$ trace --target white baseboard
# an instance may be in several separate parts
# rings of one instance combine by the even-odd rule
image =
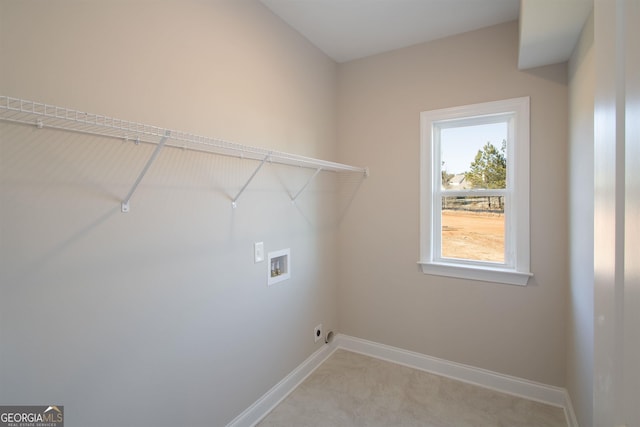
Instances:
[[[577,419],[568,391],[565,390],[565,403],[564,408],[567,419],[568,427],[579,427]]]
[[[566,389],[535,382],[437,358],[341,334],[338,334],[334,341],[337,347],[350,351],[443,376],[460,381],[477,385],[505,393],[544,403],[563,408],[566,416],[569,427],[578,427],[569,396]]]
[[[567,390],[562,388],[543,384],[429,356],[337,333],[332,343],[323,346],[253,404],[227,425],[227,427],[250,427],[255,425],[286,397],[337,349],[343,349],[413,368],[517,396],[563,408],[567,419],[568,427],[578,427],[575,414]]]
[[[254,426],[282,401],[319,366],[337,349],[335,341],[330,344],[324,345],[315,352],[283,379],[227,425],[227,427],[250,427]]]

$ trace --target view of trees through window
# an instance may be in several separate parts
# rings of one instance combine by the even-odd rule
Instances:
[[[505,259],[505,195],[499,190],[505,190],[507,183],[507,127],[505,122],[472,126],[456,127],[441,129],[440,133],[442,209],[441,215],[441,257],[503,263]]]

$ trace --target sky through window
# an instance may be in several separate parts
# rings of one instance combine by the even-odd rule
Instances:
[[[477,153],[487,142],[491,142],[496,148],[500,149],[503,141],[509,136],[506,122],[496,123],[470,126],[446,128],[441,130],[441,159],[444,163],[441,168],[452,174],[458,174],[467,172]]]

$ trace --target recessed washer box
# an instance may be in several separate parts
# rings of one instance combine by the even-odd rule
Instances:
[[[268,253],[268,272],[267,270],[268,279],[267,283],[270,286],[290,278],[291,265],[290,264],[290,249],[285,249]]]

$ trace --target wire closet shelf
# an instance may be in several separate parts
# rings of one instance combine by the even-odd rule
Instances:
[[[128,212],[128,202],[140,181],[163,147],[168,146],[195,151],[205,152],[220,155],[256,160],[260,162],[257,168],[232,202],[235,208],[237,200],[265,162],[315,169],[314,177],[321,171],[360,173],[368,177],[368,169],[294,154],[235,143],[221,139],[202,136],[114,118],[97,114],[83,112],[58,106],[5,96],[0,96],[0,120],[36,126],[40,128],[48,128],[114,138],[137,143],[154,143],[157,147],[123,203],[123,212]],[[293,202],[310,182],[308,182],[292,199]]]

